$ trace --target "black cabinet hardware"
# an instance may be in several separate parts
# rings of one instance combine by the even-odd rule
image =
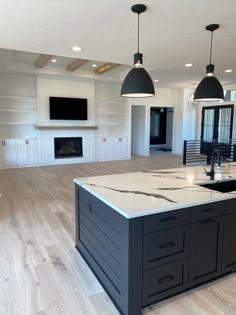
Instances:
[[[172,221],[176,220],[176,217],[172,216],[164,218],[163,218],[159,221],[163,222]]]
[[[161,249],[163,249],[177,245],[173,242],[166,242],[168,243],[160,244],[159,247]]]
[[[161,284],[168,282],[174,279],[175,278],[171,275],[169,275],[158,279],[158,282]]]

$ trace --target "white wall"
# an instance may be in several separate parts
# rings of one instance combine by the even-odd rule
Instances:
[[[196,139],[197,135],[197,129],[198,119],[197,121],[198,113],[198,109],[197,105],[190,104],[189,101],[190,95],[192,91],[191,89],[180,89],[178,93],[178,106],[175,107],[174,118],[174,123],[173,130],[174,128],[173,139],[173,153],[181,155],[183,154],[183,146],[184,140],[192,140]]]
[[[149,145],[147,145],[147,130],[146,126],[147,114],[146,106],[144,105],[133,105],[131,109],[131,118],[132,116],[131,123],[131,153],[136,155],[145,156],[149,156]]]
[[[136,98],[130,99],[131,106],[132,105],[145,105],[167,107],[175,107],[178,103],[178,89],[162,88],[155,88],[155,95],[154,97],[144,98]]]
[[[21,74],[7,73],[0,73],[0,95],[8,96],[31,97],[35,97],[36,95],[36,79],[34,75]]]
[[[48,76],[37,76],[37,88],[38,110],[38,125],[45,126],[74,126],[72,125],[81,126],[86,126],[95,125],[95,90],[94,81],[85,79],[78,78],[62,77],[52,76],[46,75]],[[49,120],[49,96],[68,97],[88,98],[88,120],[84,121],[54,120]]]

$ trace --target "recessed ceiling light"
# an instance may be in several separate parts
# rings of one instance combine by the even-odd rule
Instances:
[[[96,67],[97,65],[96,64],[92,64],[92,67]]]
[[[160,80],[156,79],[153,81],[157,82]]]
[[[229,69],[225,70],[226,73],[228,73],[232,72],[232,69]]]
[[[51,62],[56,63],[57,60],[56,59],[52,59]]]
[[[185,67],[192,67],[192,64],[191,63],[187,63],[186,62]]]
[[[81,51],[82,49],[82,48],[78,46],[76,46],[72,47],[72,50],[75,51]]]

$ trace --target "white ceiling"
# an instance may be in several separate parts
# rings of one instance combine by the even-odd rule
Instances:
[[[0,0],[0,48],[36,53],[44,53],[57,56],[67,57],[66,59],[60,58],[56,66],[50,65],[49,72],[60,72],[60,64],[67,63],[68,57],[111,62],[127,65],[132,65],[133,55],[136,51],[137,41],[137,15],[131,12],[130,7],[138,2],[127,0],[38,0]],[[141,3],[147,4],[148,10],[140,16],[140,50],[144,55],[144,66],[150,73],[153,79],[159,79],[158,85],[176,87],[191,86],[194,82],[198,82],[204,75],[206,66],[209,62],[210,33],[205,30],[205,26],[212,23],[218,23],[222,26],[214,33],[213,50],[213,62],[215,66],[215,74],[223,84],[229,84],[236,83],[236,60],[235,56],[236,46],[236,20],[235,16],[236,8],[236,0],[147,0]],[[35,58],[34,54],[27,54],[20,57],[27,60],[20,60],[13,52],[2,50],[0,54],[0,70],[5,60],[12,61],[11,67],[15,66],[24,65]],[[127,67],[123,66],[110,71],[109,76],[104,74],[105,78],[110,76],[116,79],[123,76]],[[71,47],[76,45],[83,47],[82,51],[78,53],[72,51]],[[187,68],[183,66],[188,62],[193,63],[193,68]],[[233,69],[233,73],[225,74],[224,69]],[[91,65],[87,64],[84,70],[84,76],[88,76],[85,69]]]

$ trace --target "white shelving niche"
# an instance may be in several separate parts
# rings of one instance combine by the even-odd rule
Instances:
[[[130,115],[130,109],[127,100],[119,96],[120,90],[120,85],[116,84],[105,84],[98,82],[100,83],[96,83],[96,124],[97,128],[96,135],[96,160],[101,161],[109,160],[130,159],[130,151],[129,147],[130,139],[130,129],[129,125]]]
[[[35,97],[9,96],[0,96],[0,134],[1,138],[16,138],[33,137],[37,136],[35,129],[35,124],[37,124],[37,110],[36,99]]]

